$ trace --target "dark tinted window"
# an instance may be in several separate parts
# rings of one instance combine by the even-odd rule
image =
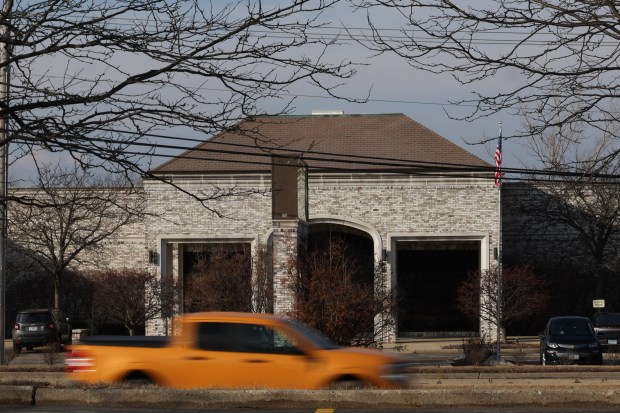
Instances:
[[[588,320],[576,319],[564,319],[560,320],[552,320],[549,331],[553,335],[587,336],[594,334],[591,324]]]
[[[620,314],[612,313],[603,313],[605,314],[600,314],[596,316],[595,321],[598,325],[620,325]]]
[[[301,322],[291,320],[287,322],[294,328],[302,333],[307,338],[317,347],[324,350],[335,349],[339,348],[339,346],[321,333],[308,325]]]
[[[17,322],[26,324],[33,323],[46,323],[52,321],[51,314],[48,312],[39,312],[35,313],[19,313],[17,317]]]
[[[266,326],[251,324],[216,322],[200,323],[199,330],[198,347],[205,350],[216,351],[245,352],[275,354],[299,354],[295,344],[291,339],[281,332],[272,329]]]

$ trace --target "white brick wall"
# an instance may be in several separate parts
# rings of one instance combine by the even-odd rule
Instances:
[[[80,271],[92,269],[100,269],[108,267],[117,268],[123,267],[134,268],[146,268],[148,258],[145,247],[145,224],[143,220],[137,219],[132,223],[124,226],[111,236],[103,241],[93,248],[85,250],[79,254],[78,259],[73,262],[70,268]],[[11,202],[8,207],[9,211],[8,237],[10,243],[21,243],[21,237],[10,224],[10,217],[14,214],[22,214],[27,207],[17,202]],[[31,189],[27,188],[11,188],[10,193],[15,197],[31,196],[36,192]],[[135,193],[125,197],[128,203],[138,202],[139,198]],[[112,210],[106,212],[110,215],[111,222],[115,219]]]
[[[178,258],[169,253],[181,242],[250,242],[255,252],[258,245],[271,241],[274,245],[274,303],[276,312],[285,312],[291,307],[293,298],[289,289],[283,288],[289,258],[298,252],[298,243],[305,244],[307,239],[307,225],[302,221],[273,221],[271,211],[270,174],[244,176],[186,176],[180,175],[168,177],[177,185],[196,197],[191,196],[162,181],[147,180],[144,185],[146,214],[143,222],[128,225],[90,254],[93,262],[112,267],[146,267],[161,274],[163,267],[170,274],[178,276],[176,266]],[[459,178],[429,178],[389,174],[311,174],[308,179],[308,215],[310,224],[332,219],[344,225],[350,225],[368,231],[375,240],[375,257],[380,260],[382,248],[389,253],[393,239],[423,236],[427,239],[478,235],[487,239],[482,252],[483,266],[488,266],[493,256],[492,251],[497,245],[498,216],[497,191],[491,180]],[[160,319],[147,326],[148,334],[162,334],[169,330],[169,320]],[[157,263],[148,263],[148,251],[158,252]],[[229,192],[242,195],[218,197]],[[205,200],[206,208],[195,197]],[[304,185],[304,179],[299,179],[300,188]]]
[[[477,234],[488,238],[481,255],[486,259],[485,267],[490,264],[493,248],[497,246],[498,214],[498,196],[492,180],[459,178],[423,178],[406,176],[371,174],[313,174],[308,179],[308,211],[310,226],[315,218],[332,217],[342,223],[354,223],[374,231],[382,248],[390,250],[390,237],[395,234],[401,237],[424,234],[432,239],[433,235],[440,237]],[[287,244],[295,237],[305,238],[304,231],[273,223],[271,215],[270,175],[252,175],[239,179],[233,176],[214,178],[206,176],[198,177],[174,176],[174,183],[194,194],[208,195],[216,188],[233,188],[238,191],[267,191],[263,194],[254,193],[236,197],[226,197],[207,203],[208,207],[226,216],[222,217],[204,207],[196,200],[161,182],[147,181],[144,188],[147,194],[146,240],[148,249],[161,251],[162,246],[168,242],[217,242],[229,239],[252,240],[264,244],[270,236],[280,240],[291,232],[289,239],[274,251],[274,280],[275,312],[284,312],[292,303],[291,292],[281,288],[285,252],[296,253],[296,246]],[[161,331],[161,323],[150,327],[151,332]],[[159,271],[160,267],[150,267]]]

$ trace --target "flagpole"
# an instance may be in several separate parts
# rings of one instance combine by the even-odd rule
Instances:
[[[496,170],[495,177],[495,184],[498,189],[498,209],[499,215],[498,219],[497,262],[497,278],[496,301],[497,348],[496,350],[497,358],[497,364],[501,363],[501,319],[502,275],[502,214],[501,189],[502,185],[501,178],[502,148],[502,125],[500,121],[499,126],[499,132],[498,143],[495,155]]]

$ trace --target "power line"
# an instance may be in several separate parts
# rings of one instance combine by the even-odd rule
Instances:
[[[339,38],[359,42],[372,39],[374,34],[379,34],[381,38],[390,41],[405,41],[414,40],[430,43],[444,43],[444,40],[427,35],[427,31],[412,26],[400,28],[371,27],[322,25],[314,30],[305,30],[304,24],[300,24],[299,28],[304,30],[305,37],[311,40],[321,40]],[[462,29],[458,32],[463,35],[462,39],[451,36],[454,41],[483,45],[512,45],[516,44],[538,46],[549,44],[549,37],[556,38],[561,37],[556,33],[549,31],[532,33],[527,31],[505,30],[474,30]],[[144,26],[150,26],[154,29],[161,30],[162,20],[157,20],[135,16],[128,18],[115,16],[103,21],[110,23],[114,23],[119,27],[134,27],[136,22],[140,22]],[[259,35],[264,38],[272,38],[289,39],[299,37],[294,34],[250,26],[247,32]],[[617,46],[616,41],[601,41],[596,44],[602,46]],[[573,36],[576,42],[588,33],[578,33]],[[76,16],[75,24],[84,24],[82,15]],[[175,23],[182,26],[183,21]],[[426,36],[415,36],[415,34],[421,34]],[[541,37],[540,41],[534,37]]]
[[[413,100],[389,99],[379,99],[350,97],[347,99],[363,101],[370,103],[388,103],[435,106],[446,107],[446,106],[463,107],[479,107],[476,103],[453,102],[438,102]],[[69,78],[72,80],[78,80],[87,83],[99,84],[101,82],[106,82],[115,83],[110,79],[105,79],[101,78],[91,79],[81,78],[77,76],[73,77],[68,75],[62,76],[57,76],[46,74],[44,75],[36,74],[37,77],[44,77],[52,79],[64,79]],[[335,100],[333,96],[326,96],[307,94],[297,93],[279,92],[279,95],[285,96],[318,99]],[[197,87],[185,87],[195,92],[199,91],[212,92],[221,92],[230,93],[231,89],[225,89],[199,86]],[[19,88],[36,92],[41,90],[32,88],[24,88],[19,85],[11,84],[11,88]],[[177,88],[172,85],[157,85],[158,89],[167,88]]]
[[[206,156],[193,156],[188,153],[178,155],[153,153],[149,151],[141,152],[123,149],[123,154],[140,156],[159,157],[170,159],[178,159],[223,162],[271,167],[273,157],[288,158],[292,157],[321,163],[327,162],[344,166],[328,166],[312,165],[309,169],[318,171],[351,172],[377,172],[377,167],[385,167],[387,172],[404,173],[415,175],[449,176],[472,177],[471,173],[495,173],[495,166],[484,166],[420,161],[392,158],[354,155],[313,151],[314,150],[303,151],[281,148],[264,147],[265,150],[272,150],[279,153],[192,147],[154,143],[118,141],[113,139],[97,138],[88,138],[92,142],[99,142],[105,144],[150,148],[150,150],[162,149],[190,151],[196,153],[212,153],[242,156],[264,159],[264,161],[233,159],[214,158]],[[506,180],[521,181],[549,181],[537,178],[537,176],[582,178],[583,177],[612,180],[620,179],[620,175],[578,172],[537,170],[514,168],[502,168],[502,173],[523,175],[528,177],[507,177]],[[243,144],[214,142],[211,144],[247,149],[257,149],[256,146]],[[191,139],[155,134],[144,134],[149,136],[175,140],[208,142],[203,140]],[[137,134],[136,132],[112,130],[117,133],[124,133]],[[98,149],[116,154],[112,149],[104,148]],[[62,144],[55,144],[58,148],[66,149]]]

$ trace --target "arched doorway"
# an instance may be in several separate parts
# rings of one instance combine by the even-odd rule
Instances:
[[[367,233],[359,229],[336,223],[323,222],[318,224],[310,224],[308,230],[307,280],[302,283],[307,286],[302,302],[309,303],[308,309],[317,316],[317,329],[325,328],[326,333],[330,328],[334,328],[331,321],[333,315],[339,314],[339,320],[348,319],[346,325],[337,328],[339,339],[344,343],[361,342],[368,340],[374,341],[376,336],[374,319],[377,315],[378,302],[375,295],[376,267],[373,238]],[[346,335],[353,341],[345,340]],[[315,305],[323,301],[321,307]]]
[[[342,244],[350,257],[360,268],[359,277],[359,281],[371,285],[373,284],[375,263],[374,256],[374,246],[372,238],[366,233],[358,229],[342,225],[330,223],[321,223],[309,225],[308,236],[308,252],[310,255],[318,251],[324,251],[328,249],[336,243]]]

